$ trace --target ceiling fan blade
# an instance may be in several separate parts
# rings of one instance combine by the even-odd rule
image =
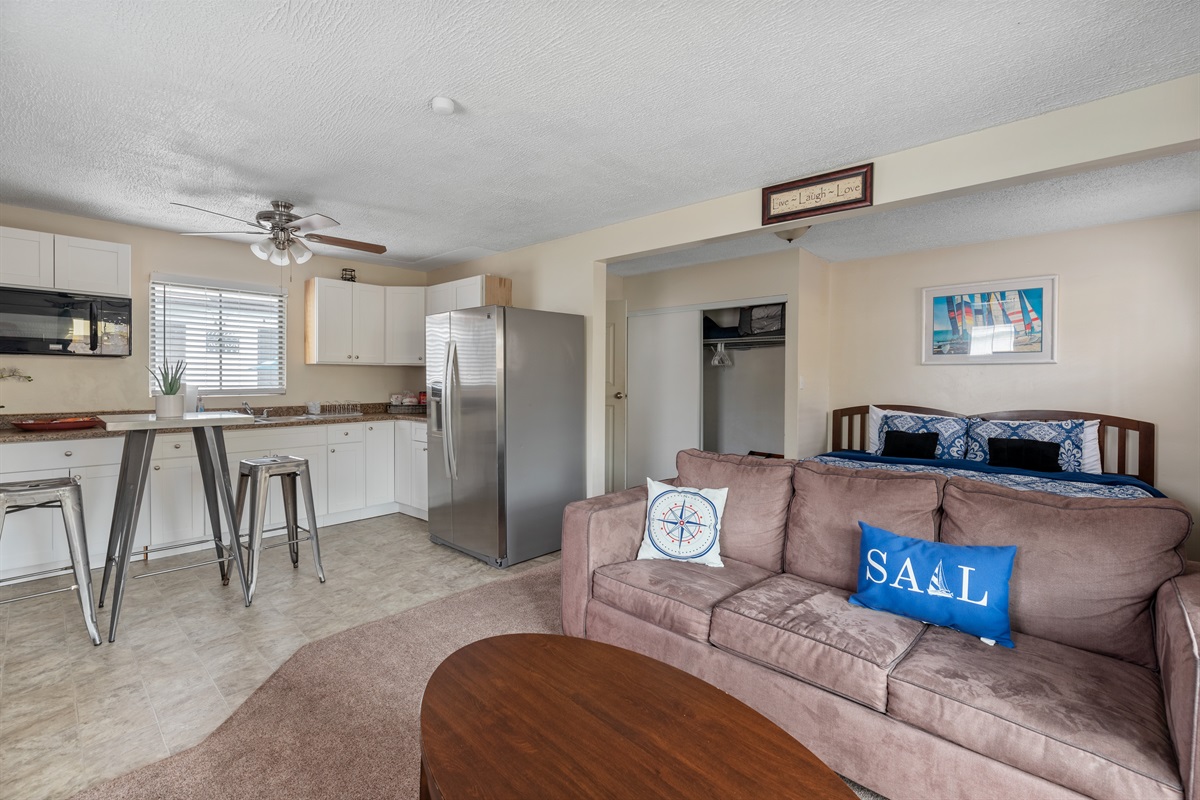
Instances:
[[[291,228],[302,234],[334,227],[340,224],[335,220],[327,216],[320,214],[312,214],[289,222],[286,227]]]
[[[318,234],[309,234],[302,237],[306,240],[320,244],[324,244],[378,254],[383,254],[387,251],[385,246]]]
[[[217,215],[243,223],[262,230],[269,230],[256,222],[241,219],[217,212],[185,204],[171,201],[171,204],[204,212],[205,213]]]
[[[204,232],[181,232],[180,235],[189,236],[207,236],[220,235],[243,234],[249,235],[262,236],[266,231],[260,230],[255,231],[226,231]]]

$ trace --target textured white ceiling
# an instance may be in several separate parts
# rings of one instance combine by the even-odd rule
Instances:
[[[831,263],[1025,236],[1200,210],[1200,151],[1099,170],[815,225],[792,245],[770,232],[766,232],[611,264],[608,271],[625,277],[800,247]]]
[[[654,2],[423,0],[408,2],[309,0],[57,0],[0,0],[0,202],[174,230],[223,230],[221,219],[167,205],[171,199],[247,218],[273,199],[290,199],[301,213],[322,212],[343,222],[334,235],[386,244],[386,262],[430,269],[482,252],[505,250],[779,181],[1200,72],[1200,17],[1192,0],[965,3],[958,0],[866,0],[852,4],[796,0],[661,0]],[[462,111],[447,118],[429,113],[429,99],[439,93],[455,98]]]

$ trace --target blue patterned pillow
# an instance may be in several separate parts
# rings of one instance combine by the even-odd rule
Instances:
[[[900,431],[908,433],[938,433],[938,441],[935,455],[936,459],[963,459],[967,457],[967,420],[958,417],[928,416],[889,412],[883,415],[879,425],[878,436],[879,445],[874,454],[881,455],[887,431]]]
[[[967,460],[987,463],[989,459],[988,438],[1025,439],[1059,444],[1059,465],[1064,472],[1083,472],[1083,439],[1086,422],[1082,420],[1048,421],[1005,421],[970,418],[967,437],[969,441]]]

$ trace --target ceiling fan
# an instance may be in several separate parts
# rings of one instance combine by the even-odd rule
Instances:
[[[293,204],[286,201],[273,200],[271,209],[258,212],[254,221],[245,220],[225,214],[177,202],[171,204],[220,216],[251,226],[254,230],[207,232],[184,232],[184,236],[204,236],[234,234],[261,236],[265,233],[266,237],[252,244],[250,248],[254,256],[280,266],[289,265],[289,254],[301,265],[311,258],[313,252],[305,246],[304,241],[378,254],[386,253],[386,246],[320,234],[315,232],[340,225],[337,221],[325,215],[315,214],[301,217],[293,212]]]

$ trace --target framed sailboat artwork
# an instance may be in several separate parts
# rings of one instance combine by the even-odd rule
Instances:
[[[932,287],[923,290],[923,322],[922,365],[1056,363],[1057,275],[1025,278]]]

